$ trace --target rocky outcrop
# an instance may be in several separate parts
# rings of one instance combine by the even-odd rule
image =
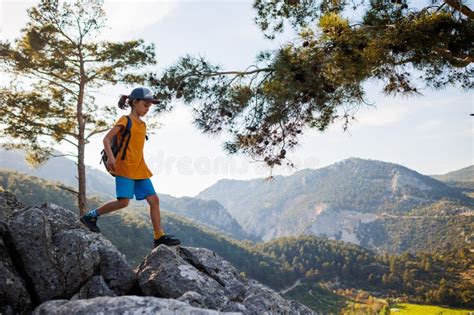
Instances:
[[[31,309],[31,298],[27,288],[25,281],[19,271],[16,269],[10,253],[5,243],[7,239],[7,227],[5,223],[0,221],[0,313],[8,314],[25,312]]]
[[[0,313],[5,314],[25,313],[32,309],[32,298],[27,288],[27,284],[24,276],[17,267],[20,262],[16,259],[18,254],[12,250],[10,231],[8,225],[8,220],[12,217],[15,210],[24,207],[21,203],[17,201],[14,195],[3,191],[0,195]]]
[[[100,234],[92,233],[80,224],[75,213],[52,204],[46,204],[24,207],[10,193],[0,193],[0,314],[73,314],[77,313],[86,314],[102,313],[113,314],[136,314],[164,312],[177,312],[181,314],[219,314],[223,312],[235,312],[245,314],[258,314],[268,312],[311,314],[310,309],[298,303],[286,300],[273,290],[253,280],[243,278],[231,264],[210,250],[202,248],[159,246],[152,251],[134,271],[114,245]]]
[[[239,312],[251,314],[258,314],[268,312],[294,313],[311,314],[311,310],[301,304],[287,301],[274,291],[256,281],[243,278],[232,265],[214,252],[203,248],[180,247],[172,248],[164,246],[159,246],[148,255],[137,269],[137,273],[140,287],[145,295],[160,296],[185,300],[196,306],[226,311]]]
[[[21,208],[12,194],[2,193],[0,197],[0,206],[16,206],[5,211],[2,222],[2,252],[0,264],[6,267],[0,270],[0,286],[2,311],[9,309],[21,313],[27,313],[31,307],[43,302],[55,299],[70,299],[74,297],[88,298],[104,295],[122,295],[130,291],[136,278],[134,272],[127,262],[124,255],[118,251],[112,243],[99,234],[92,233],[87,230],[79,223],[77,215],[69,210],[50,204]]]
[[[334,210],[330,211],[321,211],[314,220],[307,222],[312,222],[304,232],[304,234],[324,235],[331,239],[335,239],[360,245],[360,240],[358,237],[358,230],[361,224],[369,223],[377,220],[379,216],[373,213],[366,213],[348,210]]]
[[[130,296],[121,296],[119,297],[100,297],[84,300],[55,300],[44,303],[34,310],[33,315],[54,314],[59,315],[82,314],[125,314],[129,315],[140,314],[161,314],[208,315],[227,314],[212,310],[208,310],[191,306],[184,302],[176,300],[152,297]]]
[[[102,235],[90,233],[81,226],[77,219],[77,215],[70,211],[50,204],[44,204],[38,207],[30,207],[18,212],[10,222],[11,237],[23,265],[24,270],[33,284],[33,289],[41,302],[58,298],[70,298],[76,293],[95,275],[100,275],[108,285],[110,289],[118,295],[126,293],[132,286],[135,278],[133,271],[122,254],[106,239]]]

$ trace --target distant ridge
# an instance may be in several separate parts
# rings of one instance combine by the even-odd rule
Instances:
[[[447,181],[468,182],[474,182],[474,165],[472,165],[458,170],[452,171],[442,175],[429,175],[432,177],[438,180],[443,181]]]

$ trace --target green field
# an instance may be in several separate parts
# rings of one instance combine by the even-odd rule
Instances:
[[[413,304],[405,303],[400,303],[390,307],[390,314],[411,315],[470,315],[470,314],[474,315],[474,310],[460,309],[448,308],[436,306],[424,305]]]

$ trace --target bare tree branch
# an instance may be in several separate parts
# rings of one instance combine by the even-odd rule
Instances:
[[[105,129],[98,129],[93,131],[87,136],[84,138],[87,140],[94,135],[97,134],[110,130],[107,128]]]
[[[78,156],[74,154],[60,154],[58,155],[54,154],[50,154],[50,156],[54,158],[68,156],[72,157],[77,158]]]
[[[58,188],[65,190],[75,195],[75,196],[79,195],[79,192],[76,191],[68,187],[66,187],[62,185],[57,185]]]

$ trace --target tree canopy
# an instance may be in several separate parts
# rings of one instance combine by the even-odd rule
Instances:
[[[172,100],[179,99],[193,106],[196,124],[204,133],[218,134],[227,130],[233,138],[225,143],[225,149],[230,153],[244,153],[271,166],[280,165],[287,159],[287,151],[294,148],[305,131],[311,127],[323,131],[337,120],[342,120],[344,131],[348,128],[358,109],[367,104],[364,84],[372,80],[381,81],[387,95],[407,95],[420,94],[419,83],[436,90],[451,85],[464,89],[473,89],[472,71],[474,30],[473,13],[464,3],[451,0],[429,2],[423,7],[413,6],[404,0],[344,1],[277,0],[271,1],[255,0],[254,5],[256,13],[255,21],[267,39],[273,39],[287,27],[292,27],[298,35],[296,40],[274,50],[257,53],[256,63],[241,71],[227,70],[202,57],[184,56],[161,74],[150,74],[148,81],[163,101],[158,111],[170,109]]]

